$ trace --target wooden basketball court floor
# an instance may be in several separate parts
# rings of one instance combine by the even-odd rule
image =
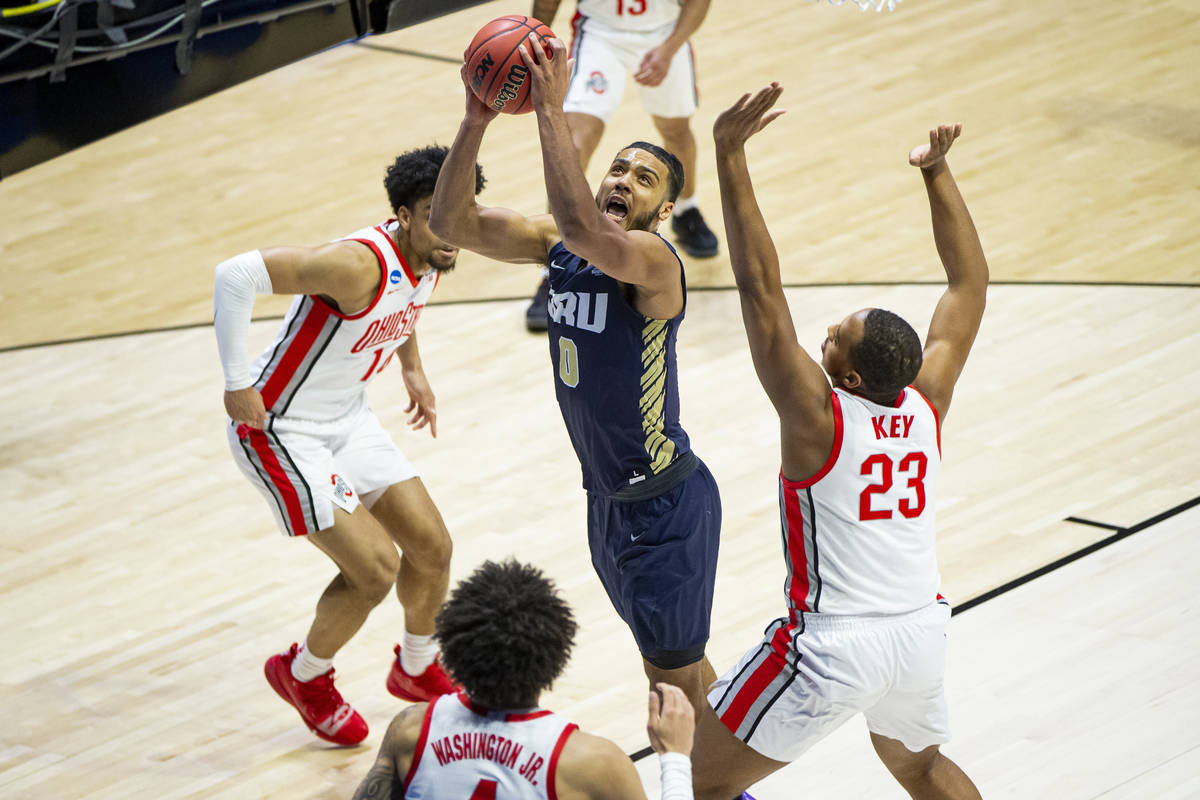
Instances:
[[[1196,169],[1200,11],[1186,1],[1057,6],[908,0],[892,15],[768,0],[753,5],[716,3],[696,40],[701,80],[699,200],[712,224],[721,222],[708,126],[739,93],[781,79],[789,112],[749,148],[761,202],[781,251],[801,343],[817,347],[825,325],[866,304],[893,308],[924,332],[941,281],[921,181],[904,156],[933,122],[961,118],[967,127],[950,158],[980,229],[995,281],[983,327],[945,428],[945,469],[938,503],[943,592],[957,603],[984,598],[952,621],[949,687],[955,740],[947,747],[990,797],[1200,797],[1197,583],[1200,395],[1200,173]],[[307,543],[281,541],[261,501],[232,466],[223,441],[220,374],[209,319],[212,265],[250,247],[323,241],[385,216],[381,169],[400,149],[451,139],[462,111],[454,60],[481,22],[519,9],[496,2],[384,37],[337,48],[4,180],[0,189],[0,616],[1,797],[345,797],[352,793],[398,704],[382,686],[402,614],[386,602],[338,657],[339,686],[373,726],[365,747],[335,750],[312,738],[260,678],[263,659],[302,635],[331,568]],[[537,563],[558,581],[582,623],[573,661],[545,703],[634,753],[645,745],[643,682],[631,638],[608,604],[588,562],[578,470],[555,408],[543,338],[524,333],[520,317],[537,273],[464,255],[420,323],[420,345],[441,413],[438,440],[403,430],[405,395],[396,372],[381,374],[371,404],[421,471],[455,538],[454,578],[509,554]],[[721,485],[725,519],[709,657],[726,669],[782,609],[775,484],[778,460],[777,422],[750,369],[726,256],[687,263],[691,297],[679,347],[684,424]],[[871,753],[861,722],[855,722],[752,791],[758,798],[898,796]],[[536,213],[545,205],[532,118],[500,119],[480,154],[490,181],[481,201]],[[591,178],[608,152],[651,133],[635,98],[628,97],[603,140]],[[271,340],[285,300],[261,300],[250,351]],[[1129,536],[1010,590],[995,591],[1123,532]],[[653,786],[653,758],[638,762]]]

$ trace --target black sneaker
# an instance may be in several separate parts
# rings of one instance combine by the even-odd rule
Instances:
[[[676,242],[688,255],[698,258],[705,258],[715,256],[718,251],[718,239],[706,224],[698,208],[692,208],[678,215],[672,215],[671,226]]]
[[[543,275],[533,298],[525,313],[525,324],[528,331],[533,332],[545,332],[548,328],[548,304],[550,289],[548,275]]]

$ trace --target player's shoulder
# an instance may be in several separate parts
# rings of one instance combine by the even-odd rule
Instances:
[[[392,720],[385,735],[385,741],[402,750],[412,751],[419,740],[427,710],[430,705],[427,701],[411,705],[397,714]]]
[[[576,729],[567,739],[560,754],[557,767],[557,775],[561,785],[565,788],[569,787],[582,792],[584,796],[599,796],[588,790],[628,782],[631,776],[636,779],[636,771],[627,755],[613,741]]]

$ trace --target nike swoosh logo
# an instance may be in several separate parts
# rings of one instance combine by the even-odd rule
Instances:
[[[551,269],[565,269],[567,265],[557,263],[552,261],[549,265]]]
[[[644,532],[640,533],[636,536],[631,533],[630,536],[631,541],[634,542],[638,541],[644,534]]]

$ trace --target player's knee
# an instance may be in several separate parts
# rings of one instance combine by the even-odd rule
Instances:
[[[399,556],[394,549],[389,552],[385,551],[380,553],[370,566],[362,571],[352,579],[353,585],[362,598],[373,606],[378,604],[388,597],[395,583],[400,561]]]
[[[436,526],[432,524],[426,533],[404,550],[404,558],[422,572],[441,573],[448,571],[453,551],[453,544],[448,532],[438,519]]]

